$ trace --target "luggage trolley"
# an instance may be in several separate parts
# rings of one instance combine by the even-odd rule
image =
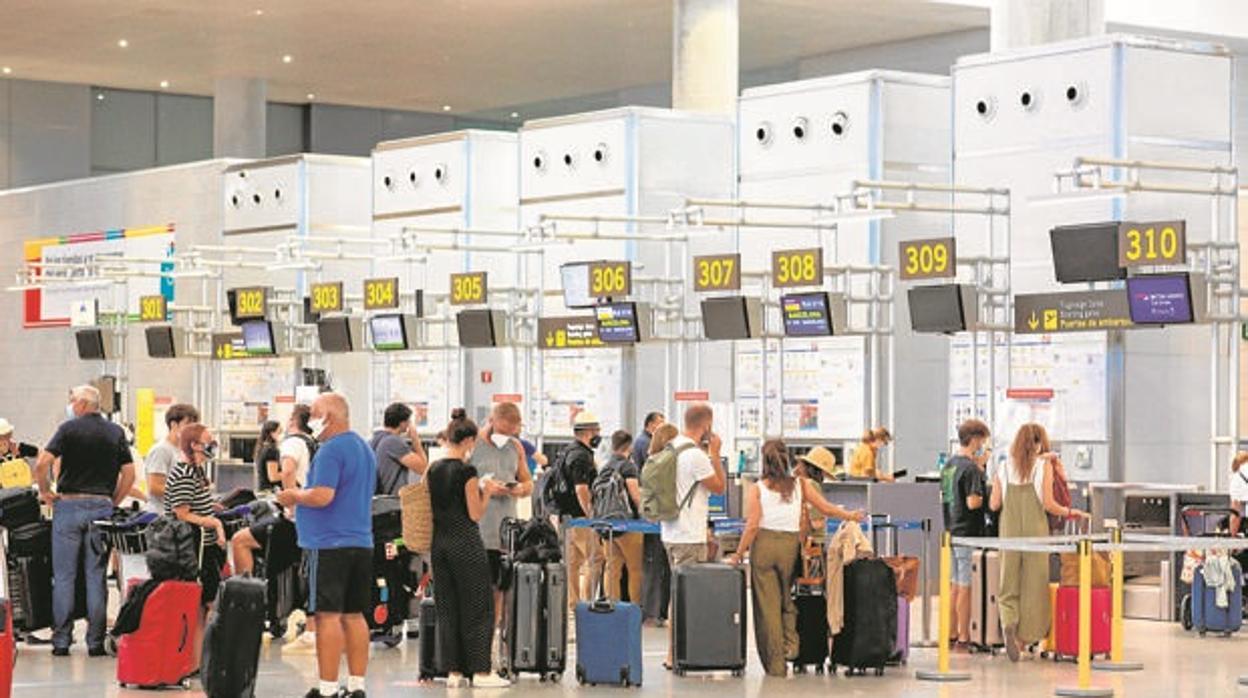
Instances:
[[[1179,518],[1181,529],[1185,537],[1235,537],[1237,533],[1231,530],[1231,525],[1240,515],[1235,509],[1222,507],[1188,506],[1181,509]],[[1197,628],[1194,620],[1193,609],[1193,594],[1195,583],[1188,582],[1189,586],[1180,603],[1180,621],[1184,630],[1197,629],[1201,638],[1206,635],[1208,628],[1202,624]],[[1198,550],[1189,550],[1184,557],[1184,568],[1193,563],[1192,575],[1201,575],[1206,553]],[[1244,608],[1248,608],[1244,603],[1245,588],[1238,574],[1236,578],[1239,588],[1240,604],[1240,617],[1245,614]],[[1231,636],[1238,628],[1240,624],[1232,620],[1230,627],[1217,629],[1225,636]],[[1235,561],[1236,566],[1240,566],[1239,555],[1232,554],[1231,558]]]
[[[142,511],[135,513],[128,513],[123,510],[118,510],[111,519],[92,522],[92,527],[101,534],[107,547],[106,553],[116,552],[116,585],[119,596],[119,603],[124,603],[129,590],[130,580],[145,580],[151,577],[146,562],[147,542],[146,533],[148,526],[159,517],[153,512]],[[117,656],[117,638],[110,633],[105,633],[104,647],[109,656]]]

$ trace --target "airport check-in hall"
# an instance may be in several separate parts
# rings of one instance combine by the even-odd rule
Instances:
[[[7,298],[0,331],[0,698],[62,695],[353,698],[454,694],[831,694],[887,696],[1235,696],[1248,691],[1244,565],[1248,564],[1248,327],[1240,244],[1248,10],[1237,3],[1051,0],[667,0],[456,3],[100,3],[0,4],[0,289]]]

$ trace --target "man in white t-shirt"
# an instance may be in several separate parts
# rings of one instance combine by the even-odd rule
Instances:
[[[682,450],[677,461],[676,494],[678,502],[684,502],[691,488],[696,488],[687,505],[681,508],[678,518],[661,522],[661,539],[666,549],[673,574],[682,566],[708,561],[708,543],[709,498],[711,494],[722,494],[726,489],[726,477],[720,457],[721,439],[713,431],[713,411],[709,405],[701,403],[691,406],[684,414],[684,431],[670,443],[677,450],[692,443],[695,447]],[[672,644],[670,633],[667,666],[672,666]]]
[[[144,465],[147,500],[147,510],[164,515],[164,498],[166,479],[173,467],[184,457],[181,451],[180,438],[182,428],[200,421],[200,414],[194,406],[188,404],[181,403],[170,406],[165,413],[165,421],[168,433],[166,438],[149,449]]]
[[[291,489],[303,486],[307,481],[307,475],[313,449],[308,446],[316,443],[310,433],[310,408],[306,405],[300,404],[295,406],[287,426],[287,436],[279,446],[279,471],[283,489]]]

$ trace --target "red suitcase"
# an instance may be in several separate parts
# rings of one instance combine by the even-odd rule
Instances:
[[[11,694],[15,653],[15,644],[11,603],[8,599],[0,599],[0,613],[4,614],[0,624],[0,640],[0,698],[10,698]]]
[[[1053,633],[1056,644],[1054,660],[1077,658],[1079,649],[1079,588],[1066,586],[1057,588],[1054,618],[1055,627]],[[1091,656],[1108,655],[1111,651],[1111,632],[1112,600],[1111,589],[1104,587],[1093,587],[1091,591]]]
[[[164,581],[149,596],[143,608],[138,630],[121,636],[118,641],[117,664],[117,680],[121,685],[148,688],[183,685],[184,680],[195,671],[193,645],[197,630],[201,591],[198,582],[176,581]]]

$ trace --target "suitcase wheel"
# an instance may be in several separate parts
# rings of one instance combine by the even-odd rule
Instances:
[[[581,685],[585,685],[586,681],[583,667],[579,663],[577,667],[575,673],[577,682]]]
[[[744,670],[740,668],[732,670],[732,677],[737,678],[743,677],[744,673]]]
[[[106,653],[110,657],[116,657],[118,652],[118,647],[117,638],[110,633],[106,633],[103,643],[103,647]]]
[[[545,680],[549,681],[553,683],[558,683],[562,678],[562,672],[550,672],[544,675]]]
[[[884,676],[885,671],[884,667],[877,667],[875,670],[875,676],[880,677]]]
[[[284,637],[287,631],[287,623],[284,619],[280,621],[271,621],[269,624],[269,634],[274,638]]]
[[[676,668],[672,670],[674,674],[679,677],[685,677],[687,673],[685,669],[681,668]]]
[[[823,675],[825,672],[825,667],[822,663],[815,666],[815,673],[818,675]]]
[[[807,669],[805,665],[795,662],[793,666],[793,670],[794,674],[802,675],[807,673]]]

